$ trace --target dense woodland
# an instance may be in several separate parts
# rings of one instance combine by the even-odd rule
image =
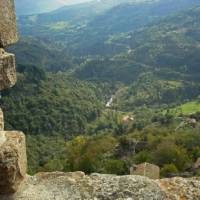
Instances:
[[[18,16],[19,31],[21,35],[20,41],[8,50],[16,54],[18,77],[18,82],[14,88],[2,92],[1,104],[5,114],[5,122],[6,128],[11,130],[15,129],[22,130],[27,136],[27,146],[29,166],[29,172],[34,173],[38,171],[72,171],[81,170],[87,173],[95,172],[121,174],[128,174],[131,165],[146,162],[155,163],[161,167],[161,175],[165,177],[179,175],[200,175],[200,172],[192,169],[194,163],[200,155],[200,31],[200,0],[189,1],[185,0],[174,1],[168,0],[134,3],[136,2],[122,0],[117,3],[111,0],[106,3],[103,1],[65,7],[52,12],[38,15]],[[88,12],[95,7],[96,12]]]

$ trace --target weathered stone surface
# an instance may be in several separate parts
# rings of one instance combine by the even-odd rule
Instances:
[[[40,173],[34,176],[27,176],[25,180],[21,185],[19,189],[15,194],[5,195],[0,195],[0,200],[200,200],[200,179],[190,179],[178,178],[158,180],[153,180],[146,177],[129,175],[130,176],[121,176],[111,175],[95,174],[87,176],[82,172],[67,173],[57,172],[51,173]]]
[[[136,166],[135,165],[135,169],[133,168],[130,169],[130,174],[135,175],[139,175],[148,177],[152,179],[159,179],[160,177],[160,168],[158,166],[148,163],[142,163],[140,164]]]
[[[160,187],[165,193],[167,195],[167,199],[170,200],[200,200],[200,178],[193,178],[189,179],[179,178],[175,177],[177,178],[165,179],[157,180],[158,183]]]
[[[16,22],[15,9],[14,4],[14,0],[0,0],[0,47],[5,47],[11,44],[16,42],[17,40]]]
[[[99,175],[99,174],[88,176],[81,172],[71,173],[63,173],[56,172],[52,173],[42,173],[38,174],[33,177],[28,176],[26,180],[23,184],[20,189],[16,194],[8,196],[0,196],[1,200],[54,200],[54,199],[59,200],[91,200],[95,199],[118,200],[120,199],[149,200],[165,199],[165,194],[161,190],[158,185],[147,178],[138,176],[126,176],[104,175]]]
[[[2,90],[13,86],[16,82],[16,75],[15,60],[15,56],[12,54],[7,53],[2,49],[0,49],[0,90]]]
[[[17,189],[24,178],[26,174],[27,163],[26,156],[26,150],[25,137],[23,133],[15,131],[0,131],[0,193],[11,193],[16,192]]]
[[[0,109],[0,131],[3,131],[4,129],[4,121],[3,112],[1,108]]]

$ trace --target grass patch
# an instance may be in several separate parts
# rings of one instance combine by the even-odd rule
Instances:
[[[200,102],[194,101],[190,101],[192,102],[185,103],[170,110],[170,113],[174,113],[176,115],[182,114],[187,115],[192,114],[198,112],[200,112]]]
[[[48,25],[48,28],[52,30],[62,30],[70,26],[69,25],[67,22],[58,22],[56,23],[55,23]]]

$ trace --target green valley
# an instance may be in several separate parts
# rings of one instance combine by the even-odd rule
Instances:
[[[18,77],[18,82],[14,88],[3,92],[1,102],[5,115],[6,128],[11,130],[16,129],[24,131],[27,135],[27,142],[30,174],[39,171],[53,171],[57,170],[68,171],[82,170],[88,173],[96,172],[122,174],[129,174],[129,168],[133,163],[150,162],[156,164],[161,167],[161,173],[163,177],[173,176],[185,174],[194,175],[200,175],[200,171],[192,171],[193,163],[200,157],[200,106],[199,102],[200,84],[200,0],[179,0],[175,1],[169,0],[147,1],[123,0],[118,2],[110,0],[108,1],[95,1],[61,8],[52,12],[32,15],[18,16],[18,25],[21,36],[20,41],[8,50],[16,54]]]

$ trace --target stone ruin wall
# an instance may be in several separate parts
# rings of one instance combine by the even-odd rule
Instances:
[[[0,3],[0,91],[7,88],[12,87],[16,82],[15,58],[16,57],[12,54],[7,53],[3,48],[4,48],[14,43],[18,40],[16,28],[16,18],[15,13],[14,4],[13,0],[1,0]]]
[[[136,169],[132,169],[131,167],[130,174],[133,175],[140,175],[148,177],[152,179],[159,179],[160,177],[160,168],[157,166],[153,164],[147,163],[142,163],[138,165],[134,168]]]
[[[26,173],[26,168],[27,164],[26,157],[26,152],[25,137],[23,133],[16,131],[4,131],[4,125],[3,112],[0,107],[0,194],[5,193],[10,193],[15,192],[24,178]],[[7,89],[15,85],[17,79],[16,77],[15,56],[12,54],[8,53],[3,49],[18,41],[16,26],[16,18],[15,11],[14,0],[0,0],[0,91]]]

